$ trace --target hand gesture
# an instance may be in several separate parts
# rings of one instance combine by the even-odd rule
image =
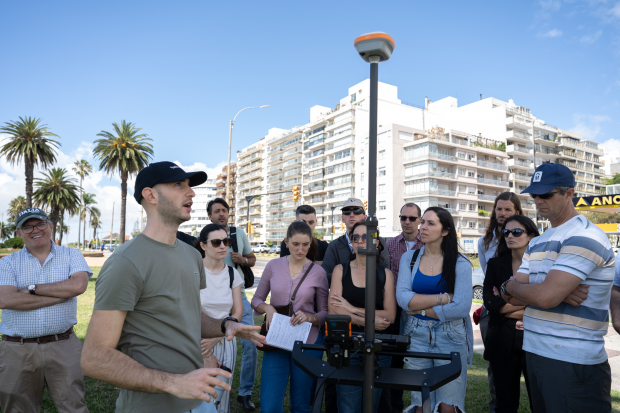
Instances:
[[[253,326],[245,325],[240,323],[228,322],[226,325],[226,333],[225,338],[229,341],[233,340],[235,336],[236,337],[243,339],[249,340],[254,344],[260,347],[265,343],[265,336],[260,335],[258,332],[262,328],[259,326]]]
[[[355,314],[355,308],[345,299],[341,296],[337,294],[333,294],[330,296],[331,300],[331,304],[336,307],[340,307],[351,313]]]
[[[291,317],[290,321],[292,326],[295,326],[301,324],[301,323],[309,321],[308,316],[306,315],[301,311],[296,311]]]
[[[245,257],[243,257],[241,253],[235,252],[231,252],[231,257],[232,261],[236,264],[245,264]]]
[[[208,403],[211,402],[211,395],[214,399],[218,396],[214,386],[218,386],[228,391],[231,389],[230,385],[215,377],[219,375],[224,377],[231,378],[232,374],[221,369],[209,368],[203,368],[191,372],[187,374],[179,375],[174,375],[167,390],[168,393],[182,399],[195,399],[202,400]]]

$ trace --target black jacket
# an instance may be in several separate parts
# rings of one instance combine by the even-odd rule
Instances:
[[[485,347],[484,356],[485,360],[500,363],[506,360],[510,354],[515,339],[522,339],[522,334],[518,334],[515,327],[517,320],[503,317],[505,316],[498,311],[507,304],[501,296],[495,296],[493,292],[494,285],[499,290],[502,284],[512,276],[512,254],[507,254],[500,257],[495,257],[489,260],[483,286],[483,295],[484,305],[489,313],[489,323],[487,332],[484,343]]]
[[[318,244],[317,256],[316,257],[315,261],[323,261],[325,254],[326,251],[328,247],[328,243],[326,241],[320,240],[319,240],[315,238]],[[291,254],[284,240],[281,243],[281,248],[280,257],[283,257]]]
[[[322,268],[326,271],[329,283],[331,284],[331,278],[333,270],[337,265],[352,261],[352,254],[345,234],[335,240],[329,243],[322,265]],[[382,261],[380,264],[386,268],[390,268],[390,258],[385,239],[379,236],[380,243],[383,245],[383,250],[381,254]]]

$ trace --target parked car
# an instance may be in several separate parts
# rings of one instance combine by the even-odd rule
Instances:
[[[275,245],[271,247],[268,252],[271,254],[279,253],[280,247]]]
[[[254,253],[262,253],[267,252],[269,251],[269,247],[265,244],[263,244],[253,245],[252,249]]]
[[[483,285],[485,277],[481,267],[473,269],[472,274],[473,294],[473,298],[479,300],[483,300]]]

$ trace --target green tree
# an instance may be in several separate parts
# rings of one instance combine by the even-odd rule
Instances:
[[[13,224],[9,222],[0,222],[0,241],[7,239],[12,237],[15,231],[15,224]]]
[[[33,177],[34,169],[37,165],[43,169],[51,167],[56,161],[56,150],[60,145],[60,143],[49,138],[59,136],[49,131],[46,125],[41,124],[41,119],[37,119],[29,117],[24,118],[20,117],[18,122],[6,122],[4,126],[0,128],[0,132],[10,135],[5,139],[6,143],[0,148],[0,156],[4,156],[12,166],[19,162],[23,161],[25,165],[26,187],[26,207],[30,208],[33,204]]]
[[[80,194],[83,195],[83,181],[85,177],[89,175],[92,171],[92,165],[89,164],[87,160],[82,159],[75,162],[72,169],[80,178]],[[80,247],[82,237],[80,236],[81,232],[81,220],[79,220],[78,233],[78,250]],[[84,226],[84,238],[86,238],[85,233],[86,235],[86,229]]]
[[[86,219],[90,214],[90,221],[95,216],[99,217],[100,213],[99,209],[95,207],[96,203],[95,198],[95,194],[82,193],[80,206],[79,213],[79,222],[84,221],[84,233],[83,238],[86,238]],[[81,244],[78,242],[78,246]]]
[[[607,185],[611,185],[620,184],[620,174],[616,173],[617,174],[614,174],[612,178],[608,179],[606,179],[607,183]]]
[[[137,128],[133,123],[122,120],[120,124],[116,123],[112,124],[114,132],[101,131],[97,136],[103,137],[95,141],[96,146],[93,152],[94,156],[100,160],[99,168],[110,174],[117,172],[120,174],[122,195],[121,205],[120,244],[124,243],[125,237],[126,204],[127,192],[127,181],[129,177],[135,175],[142,169],[147,166],[153,156],[153,147],[150,141],[153,141],[144,134],[139,134],[141,128]]]
[[[67,175],[67,171],[63,168],[51,168],[48,173],[43,173],[44,179],[39,178],[35,179],[35,184],[37,188],[33,194],[33,199],[36,207],[49,208],[49,219],[56,228],[61,211],[73,208],[79,204],[79,189],[75,184],[76,180]]]
[[[9,220],[12,220],[16,225],[17,215],[27,207],[27,200],[21,195],[17,197],[10,201],[9,208],[7,211],[9,215]]]
[[[93,239],[96,239],[97,237],[97,229],[101,228],[101,224],[100,217],[96,215],[92,217],[90,221],[90,227],[93,228]]]

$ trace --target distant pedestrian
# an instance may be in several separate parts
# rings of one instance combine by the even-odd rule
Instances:
[[[314,207],[307,205],[301,205],[296,210],[296,221],[302,221],[309,225],[313,234],[317,225],[316,211]],[[315,260],[315,265],[321,265],[328,247],[328,242],[321,240],[314,238],[317,241],[318,249]],[[284,240],[281,243],[280,258],[291,254]]]
[[[58,411],[69,412],[88,412],[84,397],[83,375],[79,360],[83,344],[73,331],[73,327],[77,322],[77,296],[85,292],[92,273],[83,256],[77,249],[59,246],[52,241],[54,227],[43,210],[36,208],[27,208],[17,215],[17,234],[24,242],[24,248],[0,260],[0,307],[2,311],[0,354],[0,407],[3,412],[40,412],[45,386],[53,398]]]
[[[502,192],[495,199],[488,227],[486,228],[485,235],[478,240],[478,255],[481,268],[484,274],[486,274],[488,261],[496,255],[499,242],[502,238],[500,231],[506,219],[514,215],[524,215],[519,197],[513,192]],[[491,364],[487,361],[487,371],[488,385],[491,398],[489,405],[489,413],[495,413],[496,399],[496,394]],[[483,303],[479,321],[481,337],[485,342],[490,318],[489,313],[485,305]]]
[[[615,265],[615,258],[608,238],[602,230],[577,213],[573,205],[575,177],[567,166],[556,164],[543,164],[537,168],[525,193],[530,193],[536,205],[539,215],[549,220],[551,227],[540,236],[533,239],[526,250],[516,277],[505,282],[501,287],[502,298],[511,305],[526,306],[523,320],[525,329],[523,348],[526,352],[527,367],[534,412],[611,412],[611,372],[604,340],[609,324],[608,312]]]

